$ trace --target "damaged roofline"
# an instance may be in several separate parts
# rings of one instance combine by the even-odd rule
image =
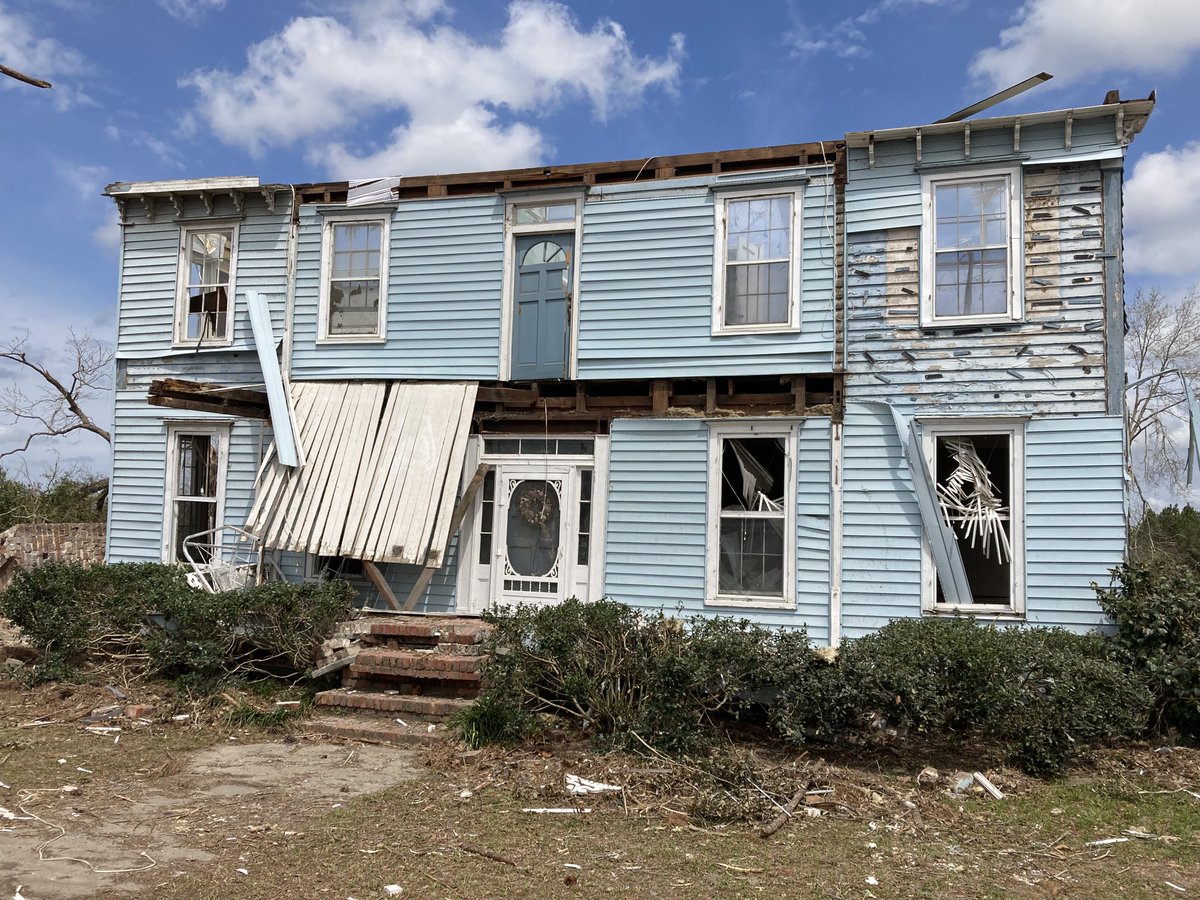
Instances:
[[[1156,92],[1152,91],[1147,99],[1110,102],[1092,106],[978,119],[966,119],[948,122],[937,122],[923,125],[845,133],[846,147],[863,148],[874,142],[914,138],[919,135],[956,134],[968,129],[994,129],[1010,127],[1019,124],[1024,126],[1112,116],[1116,116],[1124,120],[1123,131],[1127,132],[1127,140],[1140,131],[1154,108],[1156,101]]]

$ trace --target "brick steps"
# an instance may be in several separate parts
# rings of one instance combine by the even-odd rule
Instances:
[[[490,630],[483,622],[455,617],[399,616],[355,621],[357,640],[352,663],[343,670],[342,687],[317,694],[316,705],[327,714],[311,720],[313,731],[335,737],[407,746],[429,745],[442,741],[446,733],[445,718],[473,703],[480,687],[483,644]]]
[[[377,718],[347,714],[320,717],[310,720],[309,725],[312,731],[331,737],[387,744],[404,747],[419,747],[435,745],[443,741],[446,731],[445,725],[425,722],[400,723],[383,721]]]
[[[360,714],[391,717],[396,715],[439,719],[444,718],[470,705],[471,700],[467,699],[371,691],[361,691],[342,688],[317,693],[315,700],[317,706],[335,709],[352,710]]]

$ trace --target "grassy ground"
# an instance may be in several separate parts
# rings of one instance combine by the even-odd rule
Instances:
[[[425,756],[385,748],[328,743],[306,734],[302,722],[268,730],[205,705],[186,723],[171,722],[168,709],[151,724],[123,723],[121,735],[87,733],[76,717],[105,702],[103,689],[47,687],[34,692],[0,687],[0,806],[20,817],[25,810],[42,818],[0,820],[0,895],[7,900],[21,883],[27,899],[126,895],[132,890],[167,899],[383,898],[389,885],[400,886],[405,898],[680,897],[1185,897],[1200,893],[1200,750],[1135,747],[1106,751],[1062,781],[1037,782],[997,765],[983,752],[957,747],[953,755],[914,744],[836,757],[776,757],[764,748],[741,748],[735,759],[754,762],[732,781],[646,757],[595,754],[584,745],[563,744],[513,753],[442,750]],[[572,806],[563,784],[566,773],[625,786],[621,794],[585,798],[589,814],[534,814],[523,808]],[[799,812],[768,839],[758,833],[798,786],[809,790],[814,817]],[[983,769],[1006,794],[1004,801],[953,790],[956,769]],[[721,826],[699,814],[704,810],[742,814],[745,820]],[[916,776],[931,759],[940,771],[935,782]],[[143,870],[96,874],[92,867]],[[20,727],[47,718],[61,724]]]

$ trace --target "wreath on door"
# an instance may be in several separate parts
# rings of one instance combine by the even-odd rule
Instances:
[[[522,521],[531,526],[544,530],[549,522],[557,515],[557,493],[547,487],[529,488],[522,493],[517,503],[518,514]]]

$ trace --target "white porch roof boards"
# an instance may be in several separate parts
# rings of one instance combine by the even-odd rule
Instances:
[[[397,563],[438,567],[444,560],[478,384],[474,383],[411,383],[374,381],[366,382],[300,382],[290,385],[305,465],[291,470],[272,456],[259,472],[255,502],[246,527],[272,548]]]

